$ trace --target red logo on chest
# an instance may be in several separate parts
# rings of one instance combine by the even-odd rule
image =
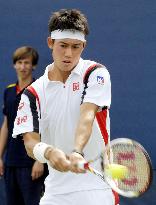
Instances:
[[[80,88],[79,82],[75,83],[73,83],[73,91],[79,90]]]

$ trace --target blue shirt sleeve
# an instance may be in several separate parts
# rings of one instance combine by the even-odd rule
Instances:
[[[4,115],[7,115],[7,112],[6,101],[7,89],[5,89],[3,96],[3,102],[2,111]]]

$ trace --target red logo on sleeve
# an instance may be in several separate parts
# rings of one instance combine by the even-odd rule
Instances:
[[[22,116],[24,117],[18,117],[17,120],[17,125],[19,125],[26,122],[27,120],[27,116]]]
[[[24,106],[24,102],[20,102],[22,103],[19,103],[18,110],[21,110]]]

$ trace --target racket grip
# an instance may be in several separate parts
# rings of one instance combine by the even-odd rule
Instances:
[[[89,163],[87,162],[82,161],[78,162],[78,168],[83,169],[81,170],[85,170],[88,169],[89,165]]]

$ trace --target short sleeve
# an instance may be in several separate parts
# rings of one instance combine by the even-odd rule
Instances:
[[[85,90],[83,98],[83,102],[88,102],[93,103],[101,107],[106,107],[104,106],[110,107],[111,101],[111,84],[110,77],[109,73],[107,69],[103,67],[99,68],[98,68],[91,73],[89,77],[88,83]]]
[[[37,105],[37,101],[35,97],[35,96],[26,89],[22,95],[21,98],[18,108],[17,115],[14,122],[13,137],[16,138],[18,134],[19,135],[28,132],[35,132],[39,133],[39,109]]]

